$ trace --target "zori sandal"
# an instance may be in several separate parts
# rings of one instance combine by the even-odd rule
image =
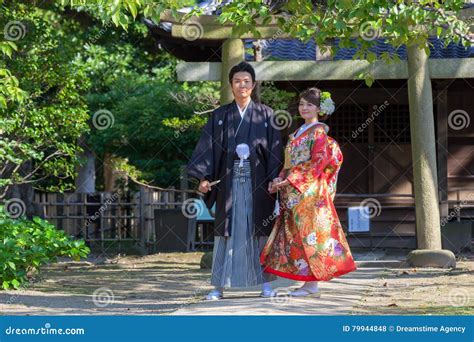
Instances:
[[[308,290],[303,288],[300,288],[290,292],[290,295],[293,297],[310,297],[319,298],[321,297],[321,293],[319,290],[315,292],[312,292]]]
[[[215,290],[213,290],[208,294],[206,295],[205,299],[208,300],[219,300],[223,298],[223,293],[219,291]]]

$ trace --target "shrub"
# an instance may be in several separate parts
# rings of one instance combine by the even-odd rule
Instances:
[[[23,284],[28,281],[28,275],[32,272],[39,271],[41,266],[56,261],[57,257],[66,256],[78,261],[82,257],[86,257],[90,251],[83,240],[74,240],[66,235],[63,231],[55,229],[55,226],[38,217],[34,217],[31,221],[25,218],[12,219],[5,212],[3,207],[0,207],[0,288],[7,289],[13,288],[18,289]]]

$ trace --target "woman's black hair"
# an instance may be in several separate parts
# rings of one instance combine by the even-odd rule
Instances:
[[[324,115],[320,115],[319,111],[320,107],[321,97],[321,91],[319,88],[314,87],[310,88],[309,88],[304,91],[299,95],[298,102],[302,99],[303,99],[314,105],[318,107],[318,121],[324,121],[328,119],[329,115],[325,114]]]
[[[309,102],[313,104],[319,108],[320,106],[321,90],[317,88],[313,87],[309,88],[302,92],[299,96],[299,100],[304,99]]]
[[[255,82],[255,71],[254,69],[249,63],[245,62],[240,62],[240,63],[232,67],[229,73],[229,82],[232,83],[232,80],[235,73],[240,72],[247,72],[251,75],[252,81],[254,84]]]

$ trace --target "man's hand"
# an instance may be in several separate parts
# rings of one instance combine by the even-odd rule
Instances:
[[[202,180],[199,185],[199,186],[198,190],[202,193],[204,193],[204,194],[211,190],[210,182],[207,180]]]
[[[272,182],[271,180],[268,185],[268,192],[271,194],[276,193],[277,189],[274,186],[275,184],[280,182],[282,179],[278,177],[276,178],[274,178]]]
[[[277,192],[278,189],[277,184],[280,184],[283,180],[282,178],[278,177],[273,180],[273,181],[269,183],[268,191],[272,194]]]
[[[271,180],[268,185],[268,187],[267,191],[271,194],[275,193],[276,191],[276,189],[274,189],[273,184],[273,183]]]

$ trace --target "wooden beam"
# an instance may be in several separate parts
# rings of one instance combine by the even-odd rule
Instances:
[[[262,81],[287,81],[336,80],[355,80],[360,73],[369,71],[375,79],[408,79],[408,67],[406,61],[388,65],[379,60],[372,65],[365,61],[357,60],[338,60],[336,61],[272,61],[250,62],[256,70],[257,80]],[[474,58],[451,58],[449,59],[432,59],[428,60],[430,79],[437,79],[474,78]],[[177,71],[179,81],[221,81],[221,62],[183,62],[178,64]]]
[[[270,22],[263,25],[261,20],[257,20],[257,29],[261,36],[257,36],[252,33],[248,32],[236,36],[232,31],[234,25],[230,23],[224,25],[220,23],[217,15],[208,15],[194,16],[186,18],[185,14],[177,13],[175,17],[169,9],[160,15],[160,21],[172,23],[172,31],[171,33],[173,37],[187,39],[189,36],[189,31],[195,32],[196,28],[199,28],[200,33],[197,39],[218,40],[225,40],[229,38],[252,39],[257,39],[261,37],[269,39],[275,39],[292,38],[280,28],[276,16],[274,16]]]
[[[260,33],[260,37],[250,32],[248,32],[241,34],[235,34],[232,30],[232,26],[226,26],[220,25],[212,26],[208,25],[204,26],[200,26],[197,22],[190,21],[183,24],[173,24],[171,33],[172,37],[185,39],[189,36],[188,32],[199,28],[199,34],[198,38],[192,40],[200,39],[211,40],[223,40],[231,38],[240,39],[258,39],[262,37],[277,39],[291,38],[288,34],[284,33],[278,26],[258,27],[258,32]]]
[[[160,15],[160,21],[169,22],[175,24],[182,24],[187,21],[191,21],[196,22],[204,26],[224,26],[223,24],[221,24],[218,18],[218,15],[206,15],[194,16],[187,18],[187,14],[182,13],[178,12],[174,16],[171,10],[164,10]],[[256,22],[261,27],[267,27],[278,26],[278,16],[272,16],[272,20],[264,25],[262,24],[262,20],[257,19]],[[232,27],[234,24],[229,23],[225,25],[226,26]],[[289,15],[284,19],[290,20]]]

